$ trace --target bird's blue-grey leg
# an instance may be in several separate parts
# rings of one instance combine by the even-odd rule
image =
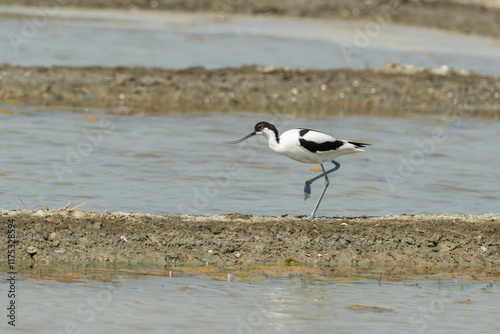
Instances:
[[[324,176],[325,180],[325,182],[324,187],[316,204],[311,214],[311,215],[306,218],[305,219],[309,221],[313,219],[322,199],[324,194],[330,183],[327,174],[328,174],[339,169],[340,168],[340,164],[334,161],[331,162],[336,166],[329,171],[325,171],[324,167],[322,163],[320,163],[320,165],[323,171],[323,174],[319,176]],[[318,178],[313,179],[314,180]]]
[[[320,174],[317,176],[309,180],[305,181],[304,192],[304,200],[306,200],[310,197],[311,193],[311,184],[315,181],[323,177],[324,177],[325,174],[328,174],[337,170],[340,168],[340,164],[333,160],[332,163],[336,166],[325,173]]]

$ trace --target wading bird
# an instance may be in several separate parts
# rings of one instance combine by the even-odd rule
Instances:
[[[255,125],[253,132],[238,140],[226,142],[232,144],[237,144],[255,135],[266,135],[270,148],[276,153],[287,156],[292,159],[303,163],[316,164],[320,164],[323,173],[305,182],[304,191],[305,201],[311,196],[311,184],[318,179],[324,176],[325,180],[324,188],[310,216],[304,219],[311,220],[314,218],[324,194],[330,183],[327,175],[339,169],[341,165],[333,159],[342,155],[363,152],[361,148],[369,144],[336,139],[327,134],[317,131],[301,128],[288,130],[279,137],[278,132],[275,126],[267,122],[260,122]],[[322,164],[327,161],[330,161],[336,166],[327,172]]]

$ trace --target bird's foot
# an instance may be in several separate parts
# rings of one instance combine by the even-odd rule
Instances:
[[[311,185],[309,183],[305,183],[304,190],[304,200],[306,200],[310,197],[311,193]]]
[[[313,217],[315,216],[310,215],[304,218],[301,219],[303,220],[310,221],[315,218]]]

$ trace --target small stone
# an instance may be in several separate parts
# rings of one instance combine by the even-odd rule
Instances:
[[[83,245],[86,246],[89,242],[89,241],[86,237],[82,237],[78,239],[78,242]]]
[[[41,209],[37,211],[34,214],[35,216],[44,217],[48,215],[48,211]]]
[[[238,252],[233,255],[237,258],[240,258],[241,256],[242,255]]]
[[[56,240],[52,242],[52,246],[54,247],[58,247],[60,243],[58,240]]]
[[[86,214],[86,212],[82,210],[74,210],[71,215],[73,217],[77,219],[85,218]]]
[[[36,254],[37,254],[38,250],[33,246],[30,246],[26,248],[26,252],[32,256]]]

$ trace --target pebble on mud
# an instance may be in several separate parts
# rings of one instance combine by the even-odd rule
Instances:
[[[34,215],[42,217],[46,217],[50,215],[48,208],[44,207],[45,208],[42,208],[35,212]]]
[[[235,254],[233,255],[237,258],[240,258],[241,256],[242,255],[238,252]]]
[[[33,246],[28,246],[26,249],[26,251],[31,257],[32,258],[38,253],[38,249]]]
[[[86,214],[86,212],[82,210],[74,210],[71,215],[73,217],[78,219],[83,218],[85,218]]]

